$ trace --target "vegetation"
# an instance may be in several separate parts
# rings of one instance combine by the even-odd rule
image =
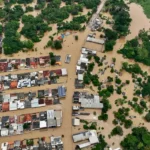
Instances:
[[[132,129],[132,133],[127,135],[124,139],[125,140],[121,141],[121,146],[122,146],[124,150],[136,150],[134,149],[141,150],[146,150],[147,147],[150,147],[150,132],[144,127],[137,127]]]
[[[5,5],[4,8],[0,8],[0,18],[3,23],[3,29],[1,25],[0,26],[0,33],[1,35],[4,30],[5,39],[4,37],[3,43],[4,53],[7,54],[11,54],[16,53],[21,50],[27,49],[33,47],[33,42],[39,42],[44,35],[45,31],[50,31],[53,29],[48,25],[55,23],[57,23],[58,27],[58,30],[78,30],[82,31],[85,29],[85,25],[81,25],[81,24],[86,23],[89,18],[97,7],[97,5],[101,2],[98,0],[85,0],[72,2],[69,0],[63,0],[65,1],[67,5],[63,7],[60,8],[61,0],[54,0],[50,1],[44,0],[37,0],[37,4],[34,8],[26,4],[32,3],[34,1],[32,0],[12,0],[8,1],[6,0],[4,1]],[[73,20],[69,22],[63,22],[64,20],[68,18],[70,14],[75,15],[79,15],[79,13],[83,11],[84,6],[90,9],[92,9],[92,12],[87,15],[82,15],[73,17]],[[57,49],[61,49],[62,47],[61,42],[56,40],[56,41],[50,40],[47,46],[51,46],[53,48]],[[36,17],[31,16],[33,15],[24,15],[24,13],[27,12],[35,10],[33,9],[40,10],[41,10],[41,13]],[[19,28],[19,23],[20,19],[22,21],[23,25],[21,32],[17,32]],[[20,38],[21,34],[30,40],[25,41],[21,41]],[[25,7],[25,12],[23,11],[22,6],[17,4],[24,4]],[[78,40],[78,38],[76,35],[75,39]],[[14,4],[15,4],[14,7],[10,7]]]
[[[107,121],[108,119],[108,114],[103,113],[99,116],[98,117],[99,120]]]
[[[118,33],[110,29],[105,29],[104,31],[106,39],[105,46],[105,51],[112,51],[115,44],[116,44],[117,37],[118,35],[116,34]]]
[[[24,15],[22,18],[22,23],[23,21],[24,25],[22,29],[21,34],[23,34],[26,38],[30,39],[34,42],[38,42],[41,40],[39,39],[43,37],[45,32],[48,31],[52,30],[50,29],[52,28],[48,27],[48,24],[44,22],[42,18],[38,16],[39,17],[34,17],[31,15]]]
[[[143,74],[143,72],[139,65],[137,64],[128,64],[127,62],[123,62],[122,65],[122,69],[123,69],[130,73],[141,74]]]
[[[95,147],[91,149],[93,150],[104,150],[107,145],[107,144],[104,139],[102,135],[100,133],[99,138],[100,143],[99,143],[94,146]]]
[[[92,122],[92,123],[88,125],[89,124],[85,124],[84,123],[83,128],[87,130],[87,129],[91,129],[96,130],[97,123],[96,122]]]
[[[122,36],[126,36],[129,32],[129,30],[128,30],[131,20],[130,16],[128,12],[129,9],[127,5],[123,0],[108,0],[105,5],[105,8],[107,12],[108,10],[113,17],[114,22],[113,29],[117,32],[119,37]]]
[[[129,59],[133,59],[138,62],[140,62],[146,65],[150,66],[150,58],[149,60],[150,53],[149,48],[150,50],[150,37],[146,31],[145,30],[141,30],[139,33],[138,37],[135,38],[129,41],[127,41],[127,42],[122,49],[118,51],[120,53],[124,55],[122,56],[129,58]],[[140,39],[142,42],[139,43]]]
[[[150,110],[145,116],[145,120],[148,122],[150,122]]]
[[[113,129],[111,132],[112,137],[113,136],[118,135],[122,136],[123,135],[123,131],[121,127],[119,126],[117,126],[114,128]]]

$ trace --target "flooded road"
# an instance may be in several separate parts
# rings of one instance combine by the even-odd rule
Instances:
[[[68,77],[68,81],[65,85],[67,88],[67,97],[62,101],[63,119],[63,123],[61,128],[55,129],[50,129],[46,131],[33,131],[24,135],[20,135],[12,137],[8,137],[0,138],[0,143],[6,141],[21,139],[27,138],[40,137],[44,134],[45,136],[56,135],[64,135],[63,142],[64,140],[64,150],[74,150],[75,145],[72,141],[72,134],[78,132],[83,131],[82,126],[78,127],[72,127],[71,121],[72,117],[71,115],[72,111],[72,97],[74,89],[74,78],[76,78],[75,69],[78,58],[79,59],[81,47],[85,45],[85,40],[88,34],[92,31],[88,28],[83,32],[73,32],[69,35],[64,38],[63,46],[62,50],[54,50],[50,48],[43,49],[48,41],[50,35],[57,32],[57,25],[55,24],[51,25],[53,30],[50,32],[46,32],[44,36],[40,42],[36,43],[34,47],[37,48],[37,51],[33,51],[26,53],[21,52],[14,54],[12,58],[22,58],[38,56],[44,56],[49,54],[49,52],[53,52],[57,55],[61,55],[62,65],[60,68],[67,68],[69,76]],[[142,9],[139,5],[135,4],[130,4],[130,15],[132,19],[130,29],[131,33],[126,38],[118,39],[113,52],[106,53],[96,52],[99,57],[106,55],[109,63],[112,61],[112,57],[116,57],[116,68],[120,70],[122,62],[126,61],[131,62],[135,62],[131,60],[125,59],[121,55],[117,53],[117,50],[123,47],[126,41],[137,36],[139,31],[144,28],[147,30],[150,28],[150,20],[146,18],[145,14],[144,14]],[[108,137],[113,127],[115,126],[111,123],[114,117],[113,112],[118,109],[114,103],[115,100],[120,97],[116,94],[113,94],[110,98],[111,106],[112,104],[112,109],[108,111],[109,118],[107,122],[99,121],[98,122],[99,127],[104,127],[104,130],[100,130],[101,134],[105,135],[105,140],[114,148],[120,147],[119,144],[123,137],[116,136],[110,139]],[[128,99],[132,99],[134,86],[131,82],[130,86],[126,86],[126,92],[128,96]],[[123,81],[128,80],[132,81],[131,74],[124,72],[121,78]],[[64,62],[66,54],[71,54],[72,56],[70,64],[65,64]],[[89,43],[85,46],[95,49],[100,49],[100,45],[96,44],[92,45],[93,44]],[[138,124],[143,121],[139,116],[134,122],[133,127],[138,125]],[[108,76],[113,75],[108,71],[106,71],[105,75],[99,77],[103,80]],[[144,71],[148,71],[150,68],[141,64],[140,65]],[[124,129],[124,135],[125,135],[132,131],[129,128],[128,130]],[[75,42],[74,36],[78,34],[79,40]],[[17,114],[23,113],[27,113],[26,109],[19,112],[18,110]],[[93,72],[98,74],[99,68],[98,69],[98,65]],[[150,129],[149,123],[145,123],[145,126]],[[96,32],[97,39],[100,35],[100,32]],[[8,58],[8,56],[2,55],[1,58]],[[132,111],[131,112],[132,115],[136,115],[138,114]],[[60,34],[54,36],[56,40]],[[112,144],[114,141],[116,145],[112,146]],[[61,6],[65,6],[65,3],[62,3]],[[86,14],[85,8],[83,14]],[[37,111],[37,110],[33,109],[32,112]],[[50,84],[50,88],[54,87]],[[93,118],[92,114],[89,118]],[[8,115],[11,115],[11,112],[9,112]],[[80,127],[82,130],[78,131]],[[44,107],[41,109],[44,110]],[[89,111],[92,113],[92,110]],[[21,27],[23,26],[21,23]],[[45,106],[45,110],[47,109]],[[96,94],[96,88],[95,91]]]

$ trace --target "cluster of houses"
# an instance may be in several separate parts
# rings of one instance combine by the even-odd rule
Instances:
[[[57,136],[57,137],[52,136],[50,137],[46,137],[31,139],[19,140],[12,142],[6,142],[1,144],[1,150],[53,150],[51,149],[56,150],[63,150],[63,143],[62,138],[61,136]]]
[[[37,68],[38,66],[43,67],[49,66],[50,64],[50,60],[51,62],[50,56],[42,56],[40,57],[34,57],[23,59],[0,59],[0,72],[14,71],[15,70],[22,69],[26,69]],[[54,55],[55,60],[55,64],[57,65],[61,65],[61,56]],[[0,39],[1,41],[1,37]]]
[[[63,76],[67,76],[67,69],[65,68],[61,68],[63,69],[52,70],[48,70],[33,72],[30,73],[16,74],[11,75],[11,74],[4,76],[0,76],[0,91],[6,90],[9,89],[14,89],[18,88],[18,89],[26,87],[40,86],[46,84],[53,84],[58,82],[59,77]]]
[[[29,131],[33,130],[49,128],[58,127],[60,127],[62,123],[62,110],[46,110],[48,111],[39,112],[31,114],[24,114],[19,116],[13,115],[15,116],[2,116],[0,119],[0,136],[11,136],[19,134],[23,134],[25,131]]]
[[[66,88],[63,86],[58,86],[58,88],[54,89],[50,89],[40,90],[33,92],[29,92],[23,93],[25,92],[20,93],[2,94],[0,94],[0,111],[4,112],[9,111],[16,110],[20,110],[28,108],[37,108],[42,107],[48,105],[56,104],[60,104],[60,103],[59,99],[62,98],[66,97]]]
[[[81,143],[76,145],[76,149],[81,149],[86,148],[95,144],[99,143],[98,135],[97,134],[96,130],[90,130],[82,132],[74,134],[73,133],[72,139],[73,137],[73,142],[75,143],[79,142]],[[80,142],[85,141],[87,142],[82,143]]]
[[[96,55],[96,51],[92,50],[93,49],[88,49],[84,47],[82,47],[81,52],[81,54],[76,66],[76,70],[77,78],[75,80],[75,88],[77,89],[81,89],[85,87],[84,83],[83,82],[84,73],[86,70],[89,63],[89,61],[88,56],[91,55],[93,56]]]

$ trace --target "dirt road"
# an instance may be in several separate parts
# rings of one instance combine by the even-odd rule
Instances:
[[[101,2],[97,8],[97,12],[94,14],[93,15],[89,22],[88,26],[90,27],[88,28],[92,28],[92,27],[94,23],[96,18],[99,17],[99,13],[100,13],[102,9],[105,4],[106,0],[101,0]]]

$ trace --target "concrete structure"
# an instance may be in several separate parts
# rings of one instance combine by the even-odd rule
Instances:
[[[96,130],[90,130],[88,131],[82,132],[75,134],[73,134],[73,141],[76,142],[80,142],[85,140],[89,140],[89,142],[84,143],[76,145],[78,146],[76,147],[83,148],[84,148],[94,144],[99,143],[99,139],[98,139]]]
[[[105,42],[106,41],[102,39],[98,39],[94,38],[88,36],[86,40],[87,42],[91,42],[99,44],[102,44],[102,46]]]
[[[79,126],[80,124],[80,119],[74,118],[72,120],[72,125],[75,126]]]

